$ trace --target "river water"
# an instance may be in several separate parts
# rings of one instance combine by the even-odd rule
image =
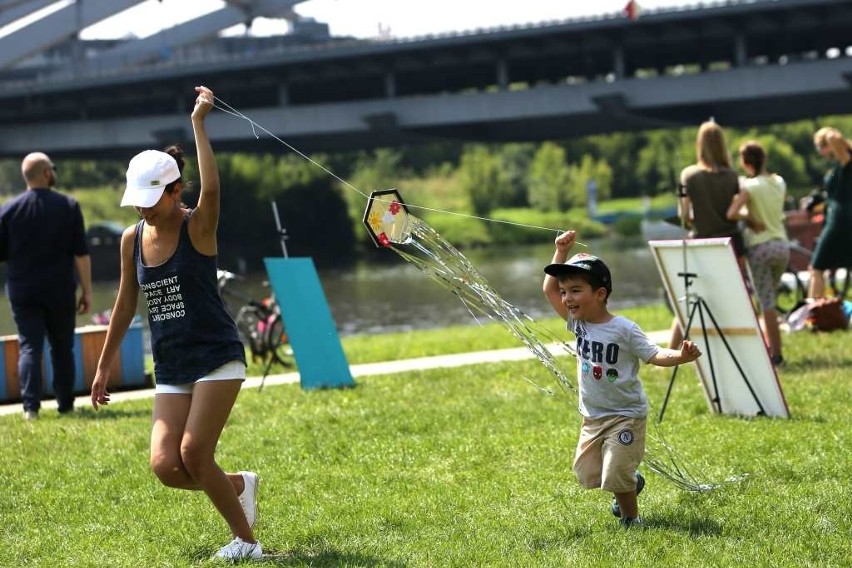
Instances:
[[[380,266],[361,264],[339,274],[321,269],[320,274],[333,316],[342,335],[430,328],[454,324],[474,324],[475,320],[469,311],[452,293],[388,250],[396,261]],[[551,259],[554,247],[546,245],[533,247],[497,248],[464,252],[466,256],[499,294],[507,301],[533,317],[552,316],[552,310],[541,292],[542,269]],[[611,243],[596,243],[590,249],[606,259],[613,274],[614,286],[611,305],[614,309],[660,300],[662,286],[648,245],[620,248]]]
[[[362,262],[340,269],[323,268],[318,271],[331,312],[341,335],[363,334],[433,328],[454,324],[475,324],[475,320],[464,305],[451,293],[388,249],[387,259],[380,262]],[[549,261],[553,252],[552,245],[466,250],[465,255],[503,298],[533,317],[552,316],[552,311],[541,293],[542,269]],[[603,257],[611,268],[614,283],[610,306],[617,309],[660,300],[662,287],[657,269],[647,244],[640,242],[629,244],[608,240],[589,242],[588,251]],[[117,280],[94,283],[93,311],[100,312],[112,308],[118,285]],[[247,274],[233,285],[257,299],[269,292],[264,286],[265,273]],[[15,334],[16,330],[7,300],[4,296],[0,302],[0,334]],[[92,324],[92,315],[78,316],[78,325]],[[144,301],[140,298],[138,305],[141,315],[146,318]],[[577,246],[575,252],[587,250]]]

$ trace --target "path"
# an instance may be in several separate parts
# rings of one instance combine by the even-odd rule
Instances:
[[[526,360],[535,357],[526,347],[514,348],[500,349],[381,362],[350,365],[350,372],[354,378],[377,375],[401,373],[409,371],[442,368],[450,368],[468,365],[497,362]],[[155,394],[153,388],[111,393],[111,404],[129,400],[149,398]],[[264,386],[299,383],[299,372],[291,372],[266,376]],[[22,408],[20,403],[0,405],[0,415],[20,413]],[[649,338],[656,343],[665,343],[668,339],[670,333],[666,330],[648,333]],[[242,388],[258,388],[261,384],[261,377],[248,377]],[[75,406],[79,408],[90,406],[90,396],[82,395],[75,398]],[[549,351],[556,356],[564,356],[568,354],[557,343],[547,345]],[[52,399],[42,401],[42,409],[56,409],[56,401]]]

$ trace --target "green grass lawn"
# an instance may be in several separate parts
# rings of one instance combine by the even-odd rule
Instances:
[[[575,399],[563,394],[545,396],[523,379],[556,386],[537,361],[498,363],[359,379],[356,388],[305,392],[295,384],[242,392],[220,443],[218,458],[224,469],[257,469],[261,477],[257,534],[273,566],[805,566],[850,567],[849,531],[852,526],[852,423],[849,418],[852,357],[846,333],[816,335],[804,332],[784,338],[788,365],[780,372],[792,419],[744,419],[710,414],[692,368],[680,373],[660,431],[698,478],[708,483],[747,473],[744,480],[705,494],[686,493],[645,469],[648,484],[639,501],[649,529],[623,530],[609,512],[609,495],[579,488],[570,468],[580,421]],[[96,414],[87,408],[63,419],[50,410],[32,424],[15,415],[0,417],[1,566],[202,566],[231,536],[203,494],[163,488],[147,468],[151,400],[116,403]],[[401,337],[346,338],[344,344],[352,363],[380,359],[384,343],[397,346],[398,357],[518,345],[503,330],[487,326],[414,333],[403,347]],[[671,371],[644,366],[642,374],[652,404],[660,405]],[[669,319],[662,309],[635,316],[650,331]]]

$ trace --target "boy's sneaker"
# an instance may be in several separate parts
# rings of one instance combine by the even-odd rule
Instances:
[[[243,477],[244,483],[244,490],[239,496],[239,500],[246,517],[249,526],[254,527],[257,515],[257,508],[256,497],[259,480],[257,473],[253,472],[240,471],[239,474]]]
[[[645,480],[643,476],[637,470],[636,475],[637,482],[636,483],[636,492],[637,498],[644,488],[645,484]],[[611,511],[614,516],[621,519],[621,514],[620,507],[617,501],[617,499],[613,498],[611,506]]]
[[[215,554],[214,558],[220,558],[235,561],[243,559],[258,559],[262,558],[262,548],[260,542],[249,543],[236,536],[230,543],[222,548]]]
[[[621,518],[619,522],[622,526],[626,528],[643,528],[646,526],[644,521],[641,516],[638,516],[634,518],[627,517]]]

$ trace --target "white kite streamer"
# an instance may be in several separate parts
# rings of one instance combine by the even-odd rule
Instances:
[[[577,389],[562,370],[542,338],[558,345],[575,358],[576,351],[518,308],[503,299],[462,253],[445,240],[428,224],[410,213],[397,190],[385,190],[372,193],[364,214],[364,224],[376,244],[391,249],[459,298],[472,314],[479,313],[499,322],[524,344],[555,378],[562,389],[576,399],[579,394]],[[644,461],[647,467],[682,489],[695,492],[710,491],[720,484],[702,483],[694,477],[674,450],[662,437],[658,426],[654,422],[656,435],[646,437],[646,455]],[[553,392],[527,378],[526,380],[545,392]]]

